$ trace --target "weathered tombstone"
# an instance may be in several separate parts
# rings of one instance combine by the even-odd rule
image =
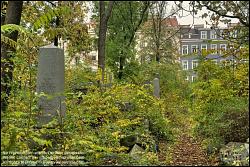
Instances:
[[[140,159],[141,157],[145,152],[145,150],[136,144],[135,144],[129,153],[130,155],[131,156],[135,159]]]
[[[247,166],[249,165],[249,160],[248,162],[249,156],[249,147],[247,148],[244,143],[234,142],[229,142],[229,143],[220,149],[220,159],[224,164],[231,165],[236,162],[240,164],[240,165]]]
[[[38,65],[37,88],[37,93],[39,94],[43,92],[46,96],[41,96],[38,101],[38,107],[41,111],[37,117],[37,122],[38,128],[46,124],[53,120],[54,118],[58,118],[59,123],[62,123],[62,119],[65,115],[66,110],[66,106],[64,102],[64,98],[63,94],[64,90],[64,73],[65,69],[64,58],[64,54],[63,50],[57,47],[52,45],[48,45],[40,48],[39,50]]]
[[[160,88],[159,79],[158,78],[154,78],[153,83],[153,89],[154,87],[153,91],[153,95],[158,98],[160,98]]]
[[[119,109],[121,112],[125,112],[134,110],[135,109],[135,105],[134,104],[130,102],[126,102],[122,103],[123,102],[116,101],[115,104]]]
[[[109,83],[112,83],[113,78],[112,77],[112,73],[109,73]]]
[[[146,119],[144,121],[144,126],[147,131],[149,131],[149,121],[150,120]]]

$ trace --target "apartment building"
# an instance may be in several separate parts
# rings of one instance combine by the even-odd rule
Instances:
[[[190,25],[180,25],[180,49],[179,51],[181,56],[180,57],[180,62],[182,66],[183,70],[187,71],[187,73],[186,80],[194,82],[197,75],[194,70],[198,65],[199,63],[199,58],[205,49],[205,51],[206,51],[210,50],[209,54],[204,58],[206,59],[210,59],[215,63],[217,64],[223,61],[229,62],[233,62],[235,61],[233,56],[223,56],[223,52],[229,49],[230,45],[229,41],[224,39],[225,33],[229,33],[228,32],[229,27],[225,28],[204,28],[204,25],[195,25],[191,28]],[[235,37],[237,36],[237,32],[229,32]]]

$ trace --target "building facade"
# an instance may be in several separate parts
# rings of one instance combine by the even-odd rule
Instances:
[[[204,52],[208,54],[205,57],[205,59],[210,59],[216,64],[220,63],[223,61],[229,62],[233,62],[235,61],[233,56],[227,55],[229,56],[223,56],[226,50],[231,48],[230,44],[227,39],[226,41],[224,38],[227,32],[228,33],[229,33],[228,28],[216,28],[218,29],[210,28],[204,28],[204,25],[193,25],[195,26],[191,27],[188,25],[181,25],[180,28],[180,49],[179,51],[181,56],[180,56],[179,60],[181,64],[183,70],[187,71],[187,73],[186,80],[194,82],[197,76],[197,75],[194,70],[197,67],[199,63],[199,59]],[[234,34],[230,32],[232,36],[236,37],[237,33],[238,32],[233,32]]]

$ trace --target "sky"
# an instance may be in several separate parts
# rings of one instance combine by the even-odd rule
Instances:
[[[211,24],[210,18],[209,17],[205,18],[201,18],[202,14],[207,13],[209,11],[204,8],[203,7],[201,11],[199,11],[197,15],[196,14],[193,21],[193,16],[191,15],[187,12],[186,11],[180,12],[179,13],[177,17],[177,22],[178,20],[179,25],[192,25],[194,20],[194,24],[204,24],[204,27],[211,27],[210,25],[206,25],[206,21]],[[183,1],[183,8],[190,10],[189,7],[189,2],[191,1]],[[172,6],[176,6],[174,2],[174,1],[169,1],[168,0],[169,11],[170,11]],[[219,27],[226,27],[228,26],[223,23],[221,23],[220,22]],[[91,13],[89,13],[86,21],[89,22],[89,18],[90,20]],[[236,23],[239,21],[236,19],[232,19],[232,23]],[[178,2],[179,1],[175,1],[177,4]],[[90,5],[89,7],[91,7]]]
[[[192,25],[194,20],[194,23],[195,24],[204,24],[204,27],[212,27],[209,25],[206,25],[206,21],[210,24],[211,24],[210,18],[209,17],[205,18],[201,18],[202,14],[210,12],[204,7],[203,7],[201,11],[198,11],[198,14],[194,16],[194,18],[193,20],[193,16],[189,13],[185,11],[181,12],[179,12],[179,16],[177,16],[178,23],[181,25],[188,25],[188,24]],[[183,8],[189,10],[190,10],[190,7],[189,2],[191,1],[183,1]],[[172,5],[176,6],[174,2],[175,1],[169,1],[169,6],[171,7]],[[219,27],[225,27],[228,26],[223,23],[219,23]],[[236,19],[232,19],[232,23],[236,23],[239,21]],[[177,1],[176,1],[177,3],[179,2]]]

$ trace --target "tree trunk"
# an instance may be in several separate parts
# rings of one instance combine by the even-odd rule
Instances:
[[[103,20],[103,16],[100,16],[100,25],[99,32],[98,49],[98,68],[101,68],[102,69],[102,73],[103,73],[105,69],[104,65],[105,59],[105,45],[106,39],[107,23],[106,24],[105,20]],[[104,80],[103,77],[102,80]]]
[[[99,1],[99,5],[100,11],[99,9],[100,15],[100,23],[99,30],[98,47],[98,68],[101,68],[102,70],[102,82],[104,82],[104,78],[105,64],[105,46],[106,38],[107,26],[108,20],[111,14],[113,6],[114,1],[109,1],[109,5],[108,6],[107,11],[105,11],[105,5],[104,1]]]
[[[54,39],[54,45],[57,46],[58,46],[59,38],[57,34]],[[59,16],[57,16],[56,19],[55,24],[56,22],[56,28],[60,27],[59,26],[60,20],[59,21]]]
[[[7,107],[8,103],[8,98],[10,94],[11,90],[11,84],[13,73],[13,62],[11,59],[12,55],[8,53],[10,52],[11,53],[15,51],[15,48],[12,48],[6,44],[2,44],[1,53],[1,68],[2,66],[1,73],[1,96],[2,94],[1,103],[1,107],[2,111],[5,111]],[[23,1],[9,1],[8,4],[6,13],[5,22],[4,24],[14,24],[18,25],[20,24],[21,16],[22,11]],[[15,31],[5,36],[15,41],[17,41],[18,33],[19,32]]]
[[[59,28],[60,22],[60,18],[61,17],[57,16],[55,22],[55,27],[58,28]],[[54,45],[57,46],[58,46],[59,42],[59,37],[57,34],[54,39]],[[58,1],[58,7],[60,7],[62,2],[60,1]]]
[[[159,64],[160,60],[160,54],[158,50],[160,48],[157,48],[156,57],[156,62],[158,62]]]

